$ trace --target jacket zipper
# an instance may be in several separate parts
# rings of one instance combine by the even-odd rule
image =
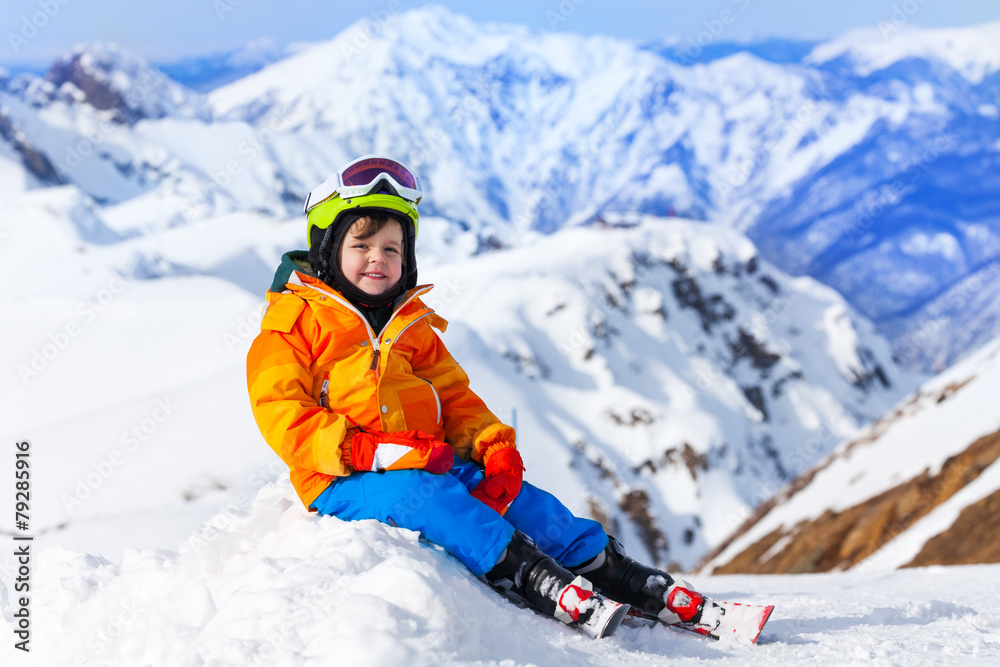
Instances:
[[[379,379],[379,371],[380,349],[379,340],[381,335],[403,307],[417,297],[425,293],[428,289],[421,290],[413,294],[394,311],[378,336],[375,336],[374,331],[362,313],[349,302],[331,293],[313,286],[298,281],[298,283],[333,299],[352,310],[361,320],[365,326],[373,349],[373,356],[370,370],[375,371],[376,383]],[[408,324],[400,331],[397,338],[414,323],[435,312],[431,310]]]
[[[435,311],[431,311],[426,313],[415,319],[404,327],[396,336],[397,341],[405,331],[413,325],[432,314]]]
[[[329,379],[324,379],[321,390],[320,397],[320,403],[324,408],[329,409],[329,401],[328,397],[329,389]]]
[[[413,294],[396,309],[394,311],[380,333],[378,334],[381,335],[399,312],[414,299],[427,292],[430,288],[427,288]],[[406,326],[403,330],[404,331],[415,322],[434,312],[432,309],[430,312],[426,313]],[[402,334],[402,330],[398,336]]]

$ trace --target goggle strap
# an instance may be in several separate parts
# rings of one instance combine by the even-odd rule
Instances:
[[[340,182],[339,173],[336,173],[327,179],[307,196],[304,208],[304,213],[308,213],[311,209],[337,192]]]

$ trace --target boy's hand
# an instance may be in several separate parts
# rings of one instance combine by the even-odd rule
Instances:
[[[485,467],[485,477],[470,494],[503,515],[519,492],[522,484],[523,463],[520,455],[514,446],[496,450],[484,457]]]
[[[343,457],[344,462],[349,464],[357,471],[372,471],[414,469],[422,469],[435,474],[443,474],[452,468],[454,457],[454,451],[449,445],[425,433],[415,430],[388,433],[379,431],[359,430],[351,437],[349,443],[345,442]]]

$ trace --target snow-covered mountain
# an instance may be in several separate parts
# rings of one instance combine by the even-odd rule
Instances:
[[[158,119],[168,117],[194,117],[206,119],[210,116],[201,97],[169,79],[143,59],[112,44],[89,44],[78,46],[55,63],[46,74],[45,82],[52,85],[37,88],[29,99],[35,103],[46,105],[57,100],[86,106],[93,110],[110,112],[113,122],[132,125],[143,119]]]
[[[751,519],[709,558],[705,567],[720,572],[800,572],[855,568],[891,569],[908,566],[1000,561],[997,539],[1000,493],[1000,420],[995,400],[1000,393],[1000,338],[962,362],[937,376],[857,436],[842,444],[832,455],[758,508]]]
[[[434,206],[474,226],[486,223],[545,232],[614,212],[631,211],[727,219],[748,231],[767,257],[792,274],[808,273],[835,287],[890,334],[904,363],[936,370],[998,333],[996,293],[979,294],[979,308],[928,309],[935,300],[954,302],[968,291],[967,278],[995,283],[1000,185],[996,157],[1000,23],[962,30],[904,32],[892,41],[858,32],[819,46],[800,64],[775,64],[744,51],[691,67],[654,51],[607,39],[540,34],[506,26],[481,26],[439,10],[402,17],[361,52],[353,47],[351,32],[213,94],[215,108],[249,118],[265,109],[284,109],[297,129],[340,138],[347,146],[399,149],[415,163],[428,163]],[[486,201],[470,204],[469,185]]]
[[[867,77],[876,72],[883,71],[906,61],[926,60],[943,62],[971,83],[978,84],[1000,71],[1000,50],[996,47],[1000,35],[1000,21],[977,28],[954,28],[930,30],[904,29],[900,26],[881,25],[876,27],[855,29],[833,40],[816,46],[805,59],[807,63],[822,64],[838,61],[860,76]]]
[[[871,120],[868,130],[835,158],[792,186],[787,194],[773,199],[760,211],[749,232],[769,258],[793,273],[805,272],[836,288],[893,340],[898,359],[936,372],[999,334],[997,289],[1000,266],[997,224],[1000,217],[1000,165],[998,158],[1000,119],[1000,22],[975,28],[926,31],[902,31],[882,40],[872,31],[858,31],[817,47],[804,62],[823,74],[827,93]]]
[[[23,73],[7,81],[0,94],[6,128],[0,159],[23,163],[36,178],[29,185],[73,182],[105,207],[111,226],[144,228],[244,210],[292,214],[306,192],[351,156],[382,150],[405,158],[420,170],[428,186],[427,209],[479,237],[478,247],[520,244],[539,234],[617,213],[648,213],[724,220],[746,230],[767,258],[792,275],[809,274],[834,287],[892,339],[897,357],[911,367],[938,370],[997,334],[1000,295],[991,286],[997,283],[1000,114],[1000,23],[959,30],[899,30],[888,37],[859,31],[805,51],[810,43],[719,45],[690,57],[684,44],[637,44],[607,38],[538,32],[512,25],[479,24],[434,6],[395,14],[374,30],[359,23],[324,43],[296,47],[293,53],[202,98],[134,58],[109,47],[86,46],[55,65],[44,80]]]

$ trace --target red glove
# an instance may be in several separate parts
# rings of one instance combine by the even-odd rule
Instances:
[[[516,448],[510,446],[499,450],[488,451],[484,458],[485,468],[485,477],[470,494],[502,515],[521,490],[522,481],[523,465],[521,457]]]
[[[425,433],[415,430],[387,433],[379,431],[369,431],[359,427],[348,432],[350,439],[343,444],[342,460],[358,471],[373,471],[411,469],[422,469],[435,474],[443,474],[452,468],[454,457],[454,451],[449,445]]]

